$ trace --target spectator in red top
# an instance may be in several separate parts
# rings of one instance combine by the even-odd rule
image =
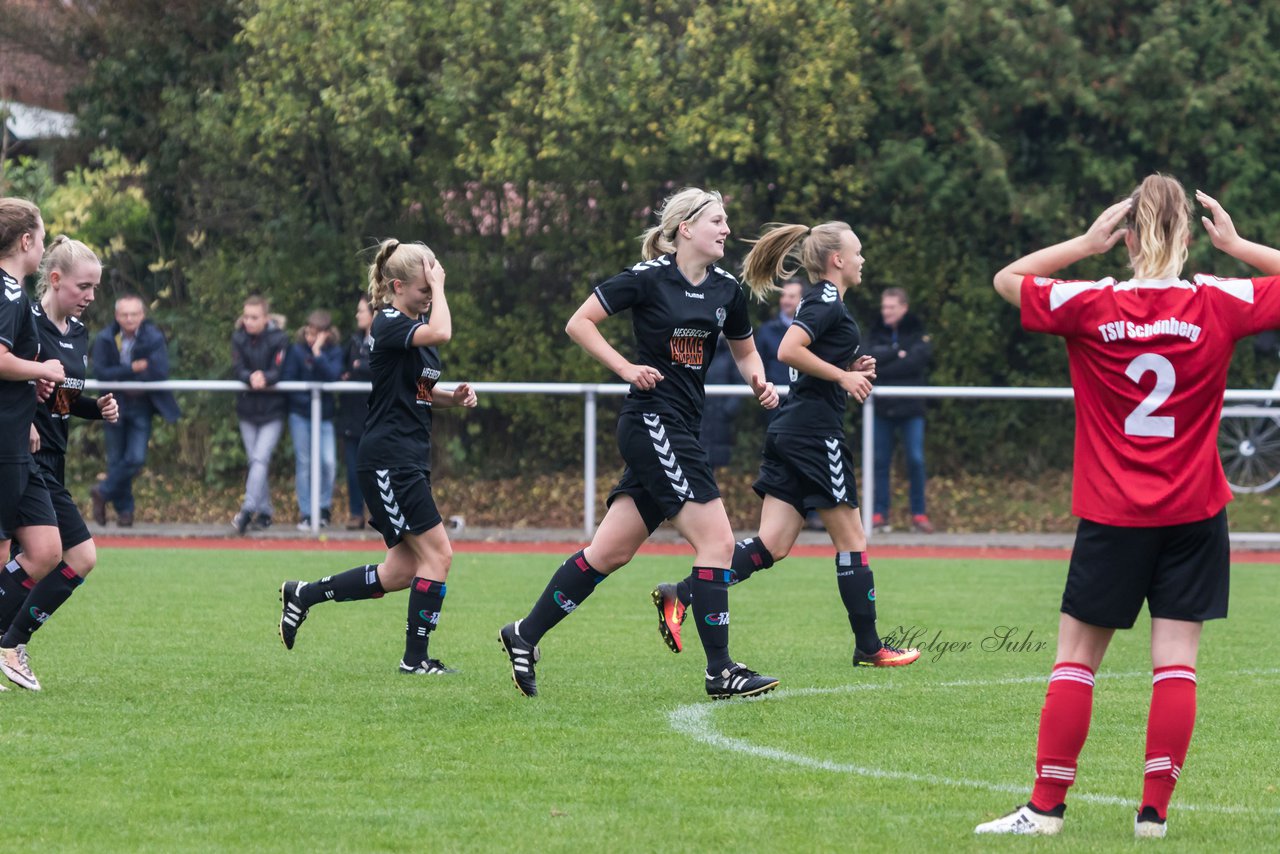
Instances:
[[[1024,328],[1065,338],[1076,405],[1073,511],[1080,519],[1062,602],[1057,654],[1040,720],[1034,787],[1029,802],[1006,816],[976,827],[978,833],[1056,834],[1062,826],[1065,801],[1089,727],[1094,677],[1115,630],[1132,627],[1145,599],[1152,618],[1153,687],[1148,721],[1143,794],[1133,830],[1138,837],[1164,837],[1168,805],[1186,756],[1194,725],[1196,702],[1196,660],[1203,621],[1227,616],[1230,559],[1225,506],[1231,497],[1215,445],[1229,362],[1237,340],[1280,324],[1280,251],[1242,239],[1219,202],[1199,191],[1196,198],[1211,216],[1201,220],[1215,247],[1266,274],[1267,278],[1224,279],[1200,275],[1190,282],[1179,279],[1190,239],[1190,203],[1180,183],[1169,176],[1151,175],[1126,199],[1106,209],[1085,234],[1014,261],[995,276],[996,291],[1021,310]],[[1106,253],[1123,239],[1134,275],[1128,280],[1073,281],[1050,278],[1055,272],[1090,256]]]

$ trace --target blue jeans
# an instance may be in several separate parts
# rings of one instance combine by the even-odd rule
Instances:
[[[364,502],[358,479],[357,464],[358,450],[360,439],[356,437],[344,437],[346,476],[349,498],[349,512],[351,517],[364,517]]]
[[[283,419],[260,424],[241,421],[239,426],[249,464],[244,497],[241,508],[244,512],[272,517],[272,508],[269,483],[270,459],[283,432],[284,424]]]
[[[925,495],[926,477],[924,455],[925,416],[914,416],[897,418],[885,417],[877,414],[874,419],[874,489],[873,512],[887,518],[890,504],[890,471],[898,432],[902,434],[910,487],[910,511],[913,516],[926,514]]]
[[[146,455],[152,427],[152,414],[148,406],[122,406],[119,419],[116,423],[104,422],[105,433],[104,440],[107,462],[107,477],[99,485],[99,490],[104,499],[112,503],[117,513],[131,513],[136,509],[131,482],[145,465]]]
[[[301,515],[308,518],[312,515],[311,500],[311,422],[309,417],[290,412],[288,419],[290,431],[295,451],[295,476],[298,504]],[[322,419],[320,423],[320,482],[319,489],[320,509],[328,512],[331,508],[336,465],[336,448],[334,422],[330,419]]]

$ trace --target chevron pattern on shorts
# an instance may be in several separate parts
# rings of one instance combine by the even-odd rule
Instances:
[[[829,463],[832,497],[838,501],[843,501],[847,493],[847,489],[838,438],[833,437],[824,440],[827,450],[827,456]]]
[[[405,519],[391,486],[389,474],[389,470],[375,470],[376,479],[380,497],[389,521],[397,530],[405,530]]]
[[[642,418],[647,428],[660,463],[675,492],[686,500],[693,497],[692,490],[679,465],[659,416],[655,414],[643,414]]]

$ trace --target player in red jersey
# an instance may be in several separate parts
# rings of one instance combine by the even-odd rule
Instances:
[[[1201,220],[1215,247],[1270,276],[1266,278],[1226,279],[1200,275],[1190,282],[1180,279],[1190,237],[1190,204],[1180,182],[1164,175],[1151,175],[1126,199],[1106,209],[1085,234],[1014,261],[994,277],[997,292],[1020,309],[1024,328],[1065,338],[1077,409],[1072,510],[1080,519],[1062,603],[1057,654],[1040,720],[1034,789],[1028,803],[1006,816],[976,827],[978,833],[1056,834],[1061,828],[1065,801],[1089,727],[1094,677],[1115,630],[1132,627],[1145,599],[1152,618],[1153,687],[1148,721],[1143,795],[1134,828],[1136,837],[1164,837],[1167,808],[1195,727],[1196,660],[1203,621],[1226,617],[1229,585],[1229,546],[1225,508],[1231,497],[1217,452],[1216,437],[1229,363],[1236,340],[1280,325],[1280,266],[1280,251],[1242,239],[1219,202],[1199,191],[1196,198],[1212,216]],[[1089,256],[1106,253],[1123,239],[1134,275],[1128,280],[1073,281],[1050,278],[1055,272]]]

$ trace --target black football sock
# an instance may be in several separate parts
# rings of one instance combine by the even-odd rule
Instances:
[[[837,581],[840,595],[845,606],[858,650],[868,654],[877,652],[882,646],[876,630],[876,614],[874,578],[865,552],[838,552],[835,561]]]
[[[695,566],[690,577],[690,587],[692,594],[692,608],[700,640],[707,658],[707,672],[713,676],[734,665],[728,650],[729,636],[729,612],[728,589],[734,577],[732,569],[704,567]]]
[[[404,663],[415,666],[427,658],[429,635],[437,626],[447,586],[442,582],[415,577],[410,587]]]
[[[757,571],[768,569],[774,565],[774,558],[757,536],[740,541],[736,544],[731,566],[737,578],[732,583],[736,584],[744,581]]]
[[[377,565],[366,565],[353,568],[332,576],[327,576],[304,586],[299,594],[303,606],[308,608],[325,601],[354,601],[382,597],[385,593],[377,574]]]
[[[35,584],[15,557],[0,569],[0,626],[9,627],[20,609]]]
[[[581,604],[607,576],[598,572],[587,562],[582,550],[567,558],[556,571],[527,616],[520,622],[519,634],[526,642],[536,645],[545,634]]]
[[[65,562],[60,562],[57,568],[34,586],[17,614],[0,639],[0,647],[9,648],[28,643],[32,635],[72,594],[83,581]]]
[[[734,572],[735,577],[731,584],[741,583],[757,571],[770,568],[774,565],[774,557],[757,537],[745,539],[736,543],[731,566]],[[687,608],[693,598],[690,584],[693,575],[677,583],[676,590],[678,599]]]

